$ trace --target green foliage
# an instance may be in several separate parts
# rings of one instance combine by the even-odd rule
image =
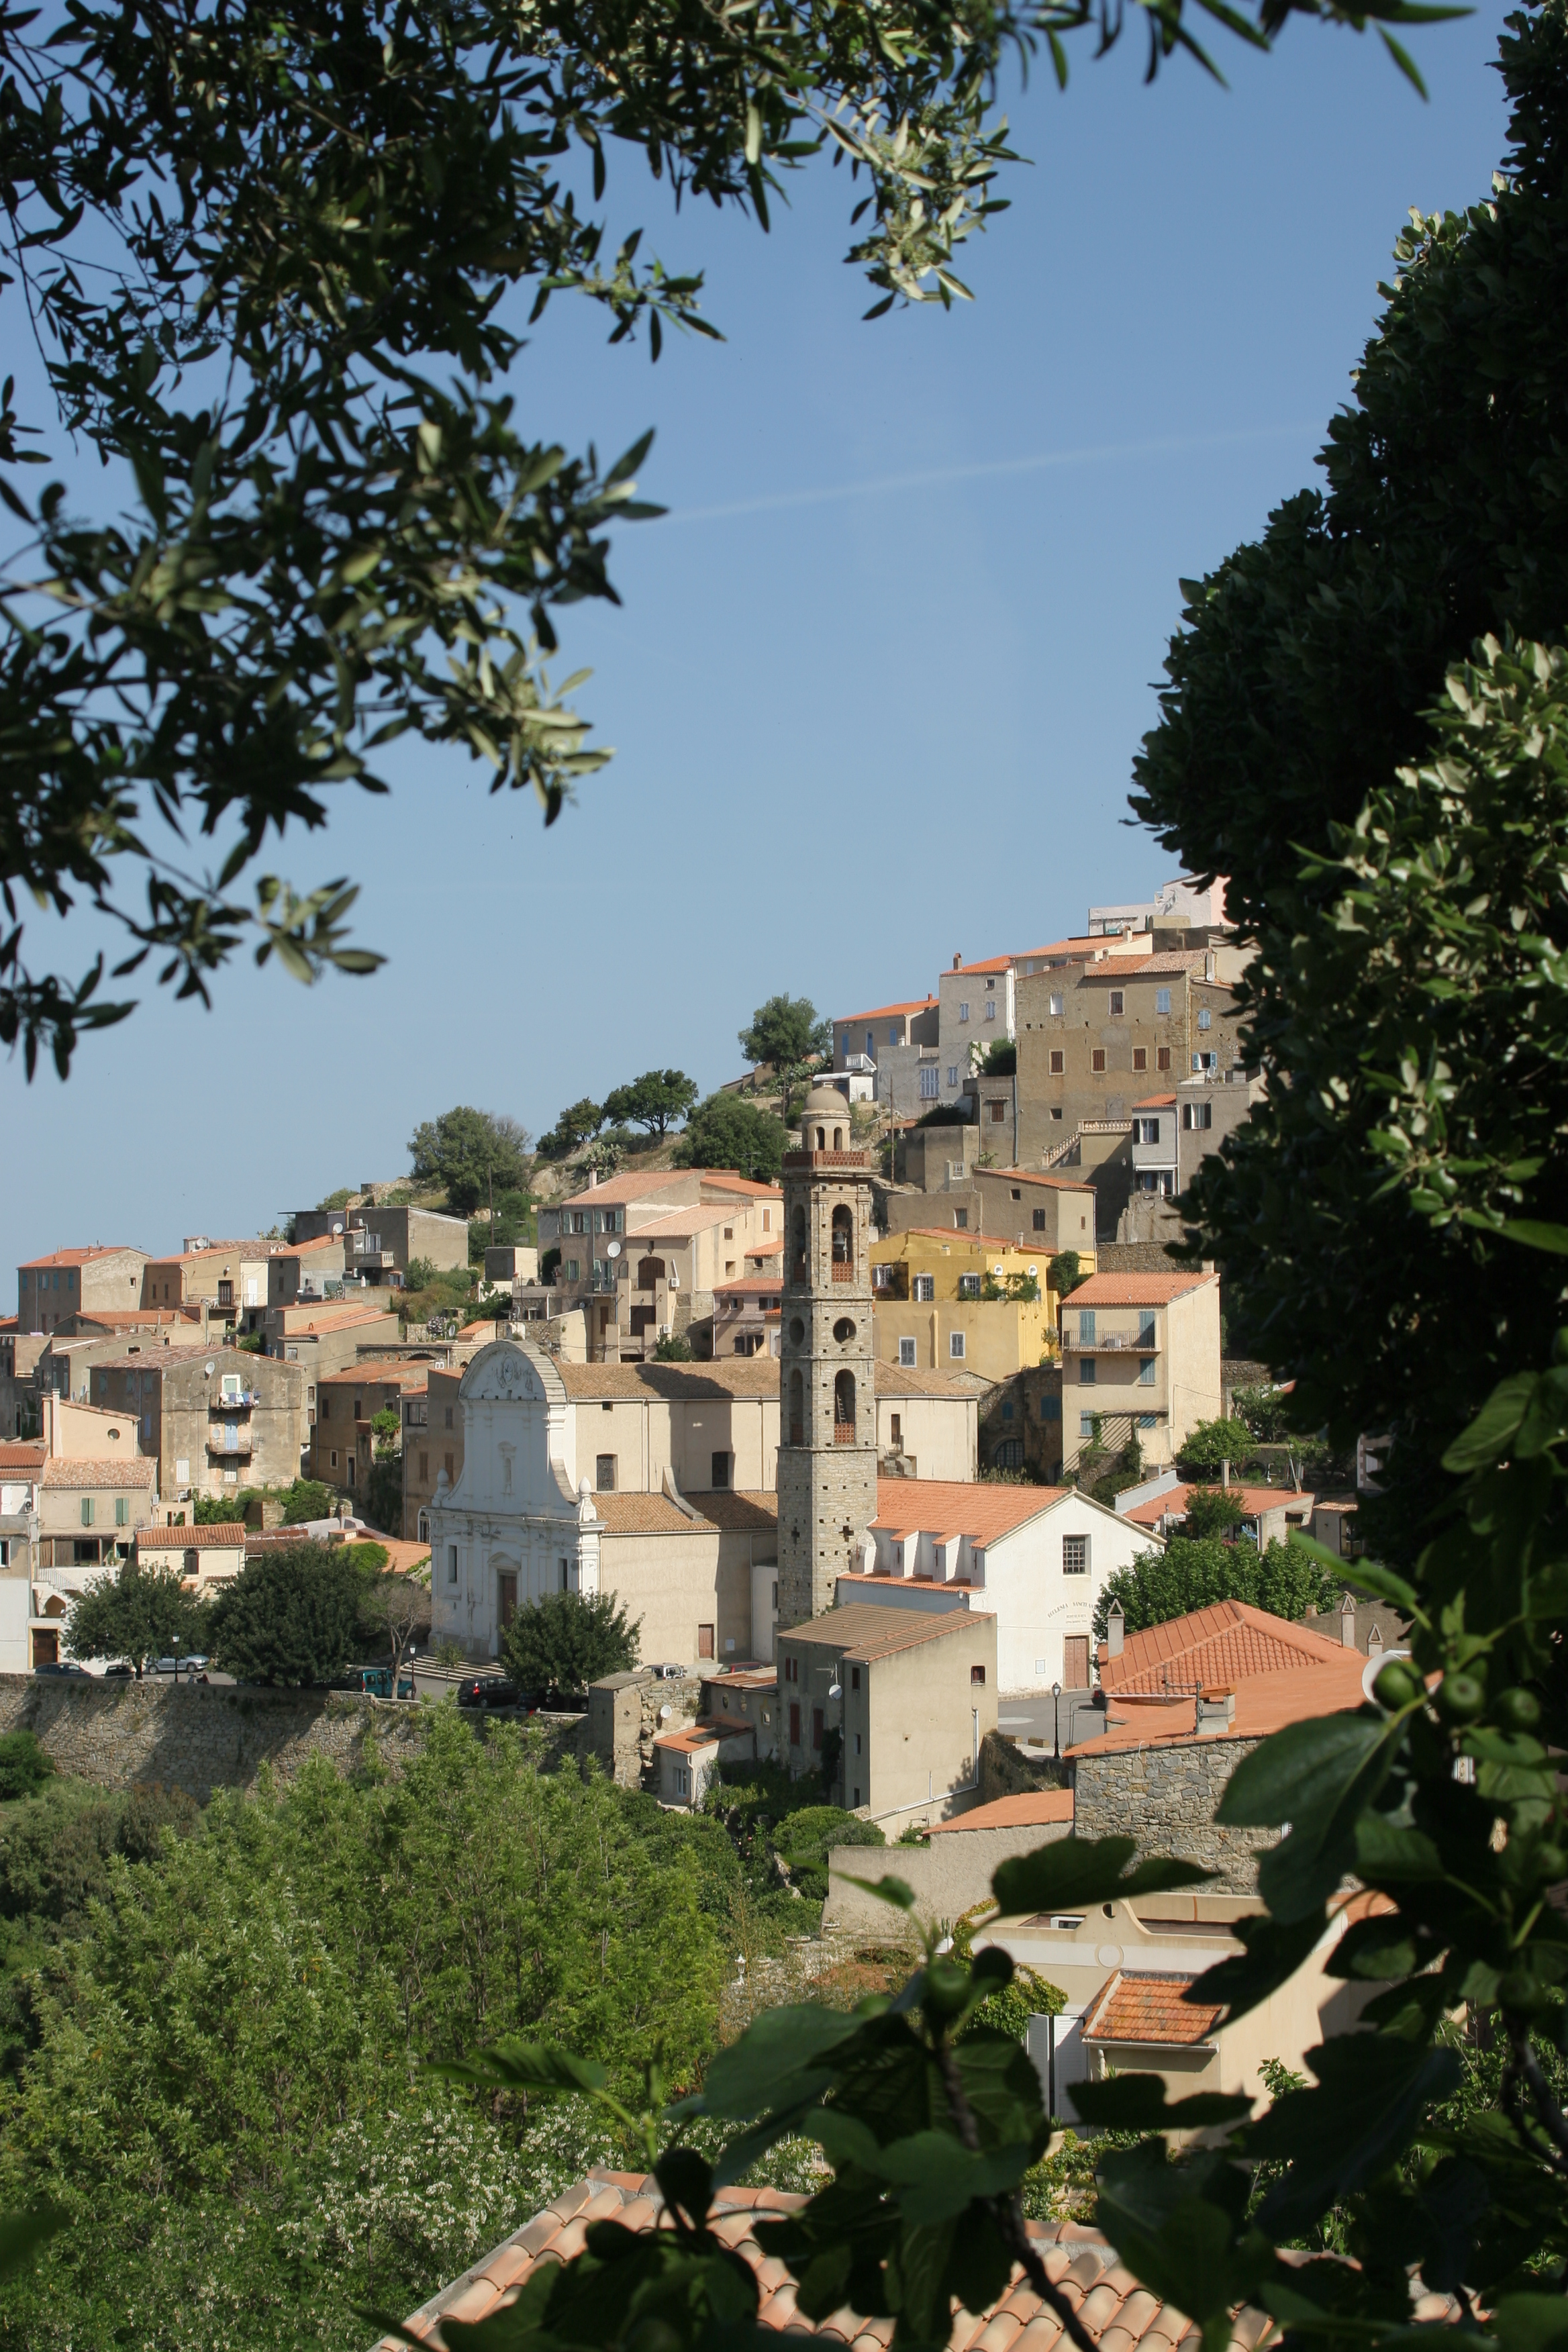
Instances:
[[[352,1195],[349,1188],[341,1188],[323,1198],[317,1205],[318,1212],[330,1211],[345,1208]]]
[[[533,1195],[524,1188],[496,1193],[493,1232],[488,1202],[468,1222],[468,1264],[482,1267],[485,1251],[493,1244],[499,1246],[536,1242],[537,1218]],[[426,1261],[423,1279],[426,1283],[437,1270]],[[407,1280],[413,1287],[413,1268],[411,1265]]]
[[[1178,1454],[1182,1467],[1209,1474],[1217,1472],[1226,1460],[1237,1465],[1247,1459],[1254,1450],[1253,1437],[1246,1423],[1234,1418],[1222,1418],[1198,1423],[1183,1441]]]
[[[1004,1039],[996,1039],[988,1047],[980,1064],[977,1075],[987,1077],[1014,1076],[1016,1071],[1016,1043]]]
[[[782,1121],[736,1094],[720,1093],[710,1096],[693,1111],[674,1150],[675,1165],[731,1169],[753,1181],[776,1182],[781,1175],[787,1132]]]
[[[1235,1389],[1231,1400],[1234,1417],[1245,1424],[1258,1444],[1277,1444],[1284,1442],[1289,1434],[1285,1410],[1287,1401],[1274,1389],[1258,1387]]]
[[[19,1730],[0,1735],[0,1802],[10,1802],[36,1795],[58,1768],[30,1731]]]
[[[804,1896],[814,1902],[825,1902],[828,1892],[827,1854],[836,1846],[880,1847],[886,1844],[885,1834],[877,1824],[862,1821],[857,1814],[833,1803],[806,1803],[787,1815],[777,1823],[774,1840]],[[811,1793],[808,1780],[798,1784],[803,1794]],[[825,1769],[820,1779],[826,1783],[828,1777]]]
[[[597,1775],[542,1773],[537,1742],[495,1725],[481,1740],[451,1707],[432,1710],[425,1744],[397,1780],[345,1780],[313,1760],[291,1787],[215,1799],[199,1836],[142,1835],[87,1819],[67,1861],[37,1836],[17,1862],[0,1833],[0,1906],[49,1906],[71,1937],[45,1950],[28,1988],[18,2069],[0,2087],[0,2196],[13,2208],[43,2195],[59,2200],[72,2222],[45,2281],[0,2283],[0,2343],[42,2352],[127,2340],[152,2352],[258,2352],[369,2339],[366,2305],[410,2309],[595,2162],[626,2160],[619,2133],[589,2130],[551,2099],[479,2100],[418,2070],[500,2034],[558,2035],[588,2053],[614,2086],[634,2094],[646,2050],[661,2045],[675,2084],[691,2082],[714,2037],[726,1950],[700,1902],[700,1873],[682,1822],[651,1848],[636,1826],[641,1807]]]
[[[686,1333],[671,1331],[660,1335],[655,1344],[655,1360],[663,1362],[689,1362],[692,1360],[692,1349]]]
[[[211,1607],[210,1648],[216,1664],[241,1682],[300,1686],[331,1682],[353,1657],[364,1574],[343,1548],[305,1540],[268,1550],[247,1561],[240,1575],[220,1591]]]
[[[510,1118],[461,1106],[417,1126],[408,1146],[416,1183],[444,1186],[451,1213],[470,1216],[492,1192],[513,1192],[526,1189],[529,1138],[526,1130]]]
[[[818,1016],[811,1001],[782,993],[773,996],[754,1011],[750,1024],[739,1033],[738,1042],[744,1058],[755,1065],[770,1065],[780,1070],[794,1067],[810,1059],[832,1052],[831,1023]]]
[[[607,1120],[619,1123],[629,1122],[645,1128],[650,1135],[662,1139],[670,1126],[679,1124],[698,1099],[696,1083],[677,1068],[648,1071],[626,1086],[612,1090],[605,1097],[603,1113]]]
[[[501,1657],[509,1675],[526,1692],[539,1692],[552,1686],[565,1692],[582,1691],[602,1675],[627,1671],[638,1664],[637,1643],[641,1620],[632,1623],[611,1592],[586,1594],[568,1591],[550,1593],[521,1606],[502,1636]]]
[[[237,1495],[199,1496],[195,1497],[192,1506],[192,1525],[198,1526],[230,1524],[243,1517],[243,1496]]]
[[[1230,1534],[1243,1524],[1247,1515],[1245,1506],[1235,1493],[1226,1489],[1194,1486],[1188,1492],[1183,1521],[1183,1532],[1185,1537],[1198,1540]]]
[[[431,1627],[431,1596],[428,1582],[410,1575],[384,1571],[385,1553],[381,1551],[381,1569],[372,1570],[368,1580],[363,1580],[356,1612],[355,1643],[366,1659],[384,1657],[393,1674],[393,1694],[396,1693],[396,1679],[410,1648],[427,1643]],[[366,1546],[353,1548],[363,1552],[382,1548]]]
[[[283,1526],[293,1526],[329,1517],[342,1500],[337,1490],[321,1482],[298,1478],[284,1493],[281,1498]]]
[[[1064,1297],[1089,1277],[1082,1272],[1079,1254],[1075,1250],[1066,1250],[1052,1256],[1047,1266],[1047,1287],[1060,1297]]]
[[[1169,1538],[1163,1551],[1141,1554],[1131,1566],[1116,1570],[1107,1580],[1096,1603],[1093,1622],[1097,1640],[1104,1640],[1111,1603],[1121,1603],[1129,1634],[1225,1599],[1235,1599],[1289,1621],[1300,1621],[1310,1605],[1323,1611],[1332,1606],[1340,1587],[1321,1559],[1300,1540],[1272,1541],[1260,1553],[1251,1541],[1226,1541],[1218,1537],[1181,1534]]]
[[[605,1112],[589,1098],[582,1098],[562,1110],[553,1128],[539,1139],[540,1157],[552,1161],[559,1161],[572,1159],[605,1123]]]
[[[395,1408],[390,1406],[380,1409],[373,1418],[371,1425],[376,1443],[378,1451],[391,1444],[400,1437],[401,1430],[400,1415]]]
[[[1414,218],[1395,248],[1399,273],[1324,451],[1325,485],[1280,507],[1263,538],[1185,590],[1184,632],[1171,647],[1162,722],[1144,746],[1137,805],[1192,871],[1223,870],[1229,911],[1258,946],[1242,987],[1267,1093],[1237,1136],[1204,1162],[1185,1203],[1203,1255],[1221,1255],[1235,1339],[1295,1383],[1290,1415],[1346,1448],[1394,1423],[1384,1485],[1365,1524],[1396,1559],[1413,1559],[1444,1482],[1438,1457],[1488,1385],[1521,1364],[1546,1362],[1557,1320],[1556,1286],[1497,1229],[1555,1215],[1568,1190],[1568,1134],[1558,1110],[1563,1038],[1562,880],[1568,843],[1563,656],[1528,641],[1558,641],[1568,614],[1568,484],[1559,462],[1568,427],[1568,115],[1563,7],[1553,1],[1510,16],[1500,50],[1512,114],[1505,168],[1467,213]]]
[[[78,1600],[68,1622],[64,1648],[76,1658],[126,1659],[141,1675],[148,1660],[174,1654],[176,1642],[183,1653],[204,1653],[211,1647],[212,1612],[209,1605],[184,1588],[177,1571],[144,1570],[132,1560],[116,1573],[94,1578]]]

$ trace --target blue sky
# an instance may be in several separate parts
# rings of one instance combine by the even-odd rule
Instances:
[[[485,773],[457,754],[404,758],[390,802],[344,794],[330,833],[268,855],[301,888],[347,871],[363,884],[357,934],[391,959],[377,977],[301,987],[247,961],[218,979],[211,1014],[151,992],[130,1024],[82,1046],[68,1083],[0,1064],[0,1264],[95,1239],[166,1247],[190,1231],[243,1234],[340,1185],[404,1173],[413,1126],[460,1100],[548,1126],[563,1102],[671,1063],[709,1088],[741,1067],[735,1032],[763,996],[784,988],[837,1013],[926,992],[944,962],[1043,942],[1079,925],[1089,900],[1134,897],[1171,869],[1126,814],[1128,781],[1186,577],[1209,569],[1303,483],[1366,337],[1405,213],[1480,201],[1505,141],[1495,6],[1416,37],[1432,99],[1424,106],[1374,42],[1294,19],[1270,58],[1226,48],[1226,91],[1179,59],[1146,89],[1141,32],[1097,65],[1084,39],[1065,96],[1047,73],[1008,98],[1016,144],[1034,161],[1005,175],[1012,207],[960,259],[974,304],[861,320],[871,295],[844,261],[851,193],[846,172],[802,174],[768,235],[705,206],[677,216],[629,159],[611,170],[609,213],[677,268],[702,268],[723,345],[675,337],[658,363],[605,341],[588,307],[554,304],[513,378],[530,427],[605,456],[658,428],[641,486],[670,516],[619,533],[613,570],[624,604],[562,614],[563,668],[593,667],[576,699],[616,755],[547,835],[532,796],[490,796]]]

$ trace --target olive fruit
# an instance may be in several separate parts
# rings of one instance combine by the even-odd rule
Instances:
[[[960,2015],[967,2004],[969,1994],[969,1975],[967,1970],[948,1958],[937,1958],[926,1969],[922,2005],[927,2013],[935,2018],[951,2018]]]
[[[1450,1722],[1468,1723],[1480,1715],[1486,1705],[1485,1685],[1479,1676],[1460,1669],[1444,1675],[1436,1695],[1439,1710]]]
[[[1418,1700],[1423,1695],[1425,1686],[1419,1673],[1408,1661],[1394,1659],[1384,1665],[1373,1682],[1373,1694],[1380,1705],[1392,1712],[1396,1712]]]
[[[1500,1694],[1494,1705],[1494,1713],[1499,1723],[1508,1729],[1520,1732],[1532,1732],[1540,1722],[1542,1712],[1540,1700],[1533,1692],[1524,1687],[1513,1687]]]

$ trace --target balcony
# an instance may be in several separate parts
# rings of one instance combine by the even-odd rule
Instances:
[[[787,1150],[782,1158],[784,1169],[803,1170],[862,1170],[870,1167],[870,1159],[867,1151],[853,1150]]]
[[[262,1399],[258,1391],[246,1391],[237,1396],[209,1399],[209,1416],[216,1418],[239,1412],[246,1412],[260,1405]]]
[[[210,1430],[206,1442],[206,1451],[212,1455],[231,1458],[249,1459],[253,1451],[253,1435],[247,1427],[231,1431]]]
[[[1163,1351],[1160,1343],[1152,1331],[1133,1336],[1121,1334],[1107,1334],[1088,1340],[1077,1339],[1064,1336],[1062,1345],[1064,1351],[1086,1354],[1133,1353],[1142,1355],[1157,1354]]]
[[[852,1422],[841,1422],[836,1421],[833,1426],[833,1437],[835,1445],[852,1445],[856,1441],[856,1423]]]

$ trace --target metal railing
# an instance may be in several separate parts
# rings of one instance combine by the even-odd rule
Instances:
[[[1064,1350],[1079,1353],[1109,1353],[1122,1352],[1150,1354],[1163,1352],[1153,1331],[1134,1336],[1123,1334],[1104,1334],[1089,1339],[1075,1338],[1064,1332],[1062,1341]]]

